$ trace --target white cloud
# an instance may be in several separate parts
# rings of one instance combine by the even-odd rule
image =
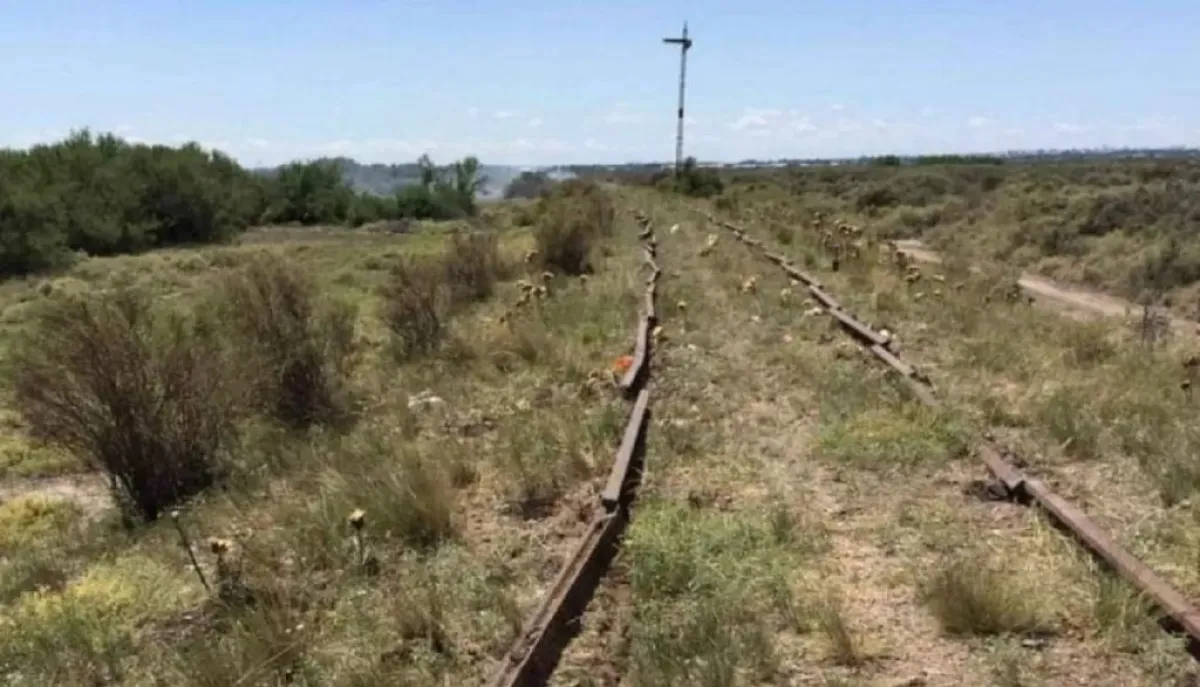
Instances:
[[[509,119],[514,117],[518,114],[516,111],[508,110],[499,110],[494,113],[494,118],[502,120]]]
[[[542,126],[543,122],[542,118],[535,117],[528,121],[527,126],[531,128],[538,128]]]
[[[595,151],[604,151],[608,149],[608,146],[603,143],[592,138],[588,138],[584,141],[583,146],[586,150]]]
[[[1080,134],[1086,132],[1086,127],[1070,123],[1062,122],[1058,122],[1053,125],[1054,129],[1059,132],[1069,134]]]
[[[812,122],[812,118],[807,116],[801,116],[791,120],[788,124],[788,128],[792,131],[798,133],[806,133],[816,131],[817,129],[816,125]]]
[[[774,108],[748,108],[743,109],[745,114],[760,116],[769,119],[774,119],[783,116],[783,112],[781,110]]]
[[[466,111],[471,119],[477,119],[479,115],[479,109],[476,107],[471,107]]]
[[[835,103],[830,106],[830,109],[835,112],[840,112],[844,110],[845,106],[839,103]]]
[[[761,108],[745,107],[740,117],[727,125],[734,131],[747,131],[752,135],[763,135],[763,130],[776,127],[780,119],[785,114],[781,110],[774,108]]]
[[[321,143],[314,146],[314,150],[322,154],[335,155],[345,155],[352,151],[355,147],[355,142],[347,139],[340,139],[332,141]]]
[[[836,130],[839,133],[848,133],[860,131],[864,128],[863,124],[858,121],[845,118],[840,118],[837,123]]]
[[[610,124],[632,124],[641,122],[643,118],[642,114],[636,111],[628,103],[618,102],[603,117],[604,121]]]
[[[766,127],[769,123],[766,118],[759,115],[744,114],[728,125],[732,130],[739,131],[749,129]]]
[[[1157,116],[1139,118],[1133,125],[1132,129],[1138,131],[1160,131],[1168,127],[1168,119]]]
[[[967,121],[968,127],[977,129],[992,125],[992,120],[983,116],[972,116]]]

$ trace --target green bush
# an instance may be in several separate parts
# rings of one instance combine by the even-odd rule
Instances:
[[[673,170],[660,172],[651,178],[651,183],[662,190],[671,191],[689,196],[706,198],[720,195],[724,190],[724,184],[717,170],[698,167],[696,159],[689,156],[684,162],[677,175]]]
[[[485,182],[478,159],[470,156],[439,170],[425,156],[417,163],[422,176],[419,184],[406,186],[390,197],[355,192],[347,182],[344,160],[321,160],[291,163],[266,173],[253,173],[218,151],[206,151],[193,142],[178,148],[159,145],[130,144],[110,134],[94,136],[85,129],[53,145],[39,145],[25,151],[0,150],[0,279],[66,265],[78,254],[107,255],[142,251],[161,246],[227,241],[255,223],[346,224],[355,226],[374,221],[398,219],[452,219],[475,215],[475,195]]]
[[[525,198],[530,199],[537,198],[550,190],[555,183],[545,173],[525,171],[511,181],[505,189],[504,194],[505,199]]]
[[[93,136],[85,129],[54,145],[38,145],[26,151],[0,152],[0,277],[24,274],[68,263],[75,251],[101,255],[139,251],[158,246],[222,241],[230,238],[256,221],[263,208],[262,181],[219,152],[206,152],[194,143],[178,148],[129,144],[111,135]]]
[[[307,225],[340,223],[347,218],[355,199],[354,193],[342,175],[340,166],[335,162],[325,161],[291,163],[277,170],[272,179],[269,203],[262,220],[269,223],[298,223]]]

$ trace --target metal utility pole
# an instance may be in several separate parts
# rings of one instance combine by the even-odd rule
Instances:
[[[681,58],[679,84],[678,117],[677,128],[675,162],[675,175],[678,176],[682,162],[684,118],[684,104],[687,52],[692,46],[693,42],[688,36],[687,24],[685,20],[681,37],[677,38],[664,38],[663,42],[669,44],[679,44],[681,48]]]

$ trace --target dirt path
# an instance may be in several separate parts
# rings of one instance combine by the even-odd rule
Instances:
[[[1112,317],[1124,317],[1129,313],[1137,313],[1141,307],[1122,299],[1095,291],[1073,286],[1068,287],[1043,277],[1026,273],[1017,281],[1020,287],[1033,296],[1075,309]],[[908,239],[896,241],[897,249],[918,261],[939,264],[942,258],[935,252],[923,246],[919,240]],[[1171,317],[1171,327],[1183,332],[1196,333],[1197,323],[1183,318]]]

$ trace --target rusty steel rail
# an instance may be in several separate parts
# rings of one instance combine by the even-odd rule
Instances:
[[[912,392],[923,402],[930,405],[936,403],[935,390],[929,378],[916,367],[903,361],[890,349],[891,339],[860,320],[844,308],[815,278],[793,266],[783,256],[769,252],[760,241],[748,237],[743,229],[731,223],[721,221],[709,216],[711,222],[730,231],[737,240],[755,249],[767,259],[779,266],[789,277],[807,288],[809,293],[845,330],[866,347],[868,351],[890,369],[896,372],[907,384]]]
[[[1154,603],[1165,616],[1158,620],[1167,631],[1186,635],[1189,654],[1200,661],[1200,610],[1177,590],[1108,535],[1080,509],[1053,491],[1041,480],[1024,475],[1015,465],[1004,458],[1004,451],[987,438],[977,447],[977,454],[1008,497],[1020,503],[1035,503],[1060,527],[1066,530],[1094,556],[1106,564],[1126,581]],[[747,236],[743,228],[708,215],[709,221],[728,230],[741,242],[755,249],[766,259],[779,266],[791,278],[807,287],[812,297],[823,305],[832,316],[879,360],[906,380],[913,393],[923,404],[932,407],[938,404],[931,381],[914,366],[902,360],[888,348],[890,340],[850,314],[811,276],[789,264],[785,257],[767,251],[761,242]]]
[[[612,562],[630,518],[630,511],[644,470],[646,438],[651,416],[649,381],[654,328],[657,324],[656,305],[658,282],[662,273],[657,263],[656,243],[650,220],[638,212],[637,217],[641,230],[638,236],[644,244],[645,262],[651,273],[647,280],[643,310],[638,323],[632,364],[618,383],[620,389],[635,400],[608,478],[595,506],[586,532],[580,539],[538,606],[524,624],[522,630],[487,683],[488,687],[540,687],[547,684],[567,646],[581,629],[580,620]]]

